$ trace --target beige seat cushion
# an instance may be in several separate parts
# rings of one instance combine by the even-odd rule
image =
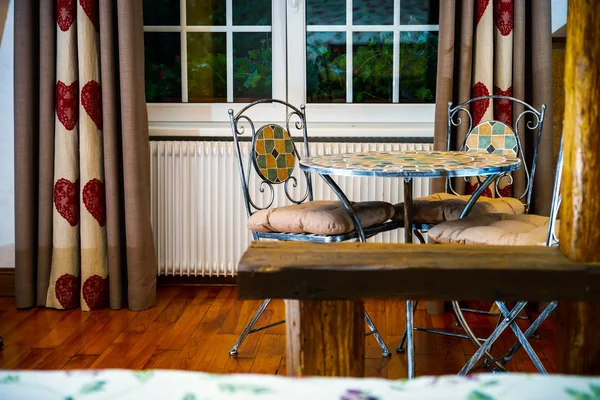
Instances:
[[[333,235],[351,232],[354,228],[354,224],[340,201],[313,201],[300,204],[258,211],[249,218],[248,224],[249,229],[255,232],[311,233],[321,235]],[[390,219],[394,212],[392,204],[384,202],[373,201],[353,203],[353,208],[365,228],[384,222]]]
[[[458,196],[446,193],[437,193],[425,197],[413,199],[413,221],[416,223],[435,224],[459,219],[461,213],[471,196],[467,195]],[[490,198],[481,196],[471,210],[468,216],[481,215],[492,213],[522,214],[526,211],[524,205],[520,200],[508,197],[498,198]],[[404,218],[404,203],[399,203],[394,205],[395,213],[392,219],[396,221],[402,221]]]
[[[548,230],[549,218],[537,215],[491,214],[472,216],[458,220],[445,222],[437,225],[428,231],[429,238],[439,243],[497,245],[531,245],[542,246],[546,245]],[[555,233],[558,235],[558,228]]]

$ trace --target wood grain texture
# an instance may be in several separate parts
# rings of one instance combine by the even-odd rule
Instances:
[[[286,359],[288,376],[326,376],[363,377],[365,367],[364,360],[365,348],[364,325],[364,305],[362,301],[320,301],[288,300],[286,306],[287,336],[287,355]]]
[[[564,254],[574,261],[585,262],[600,261],[600,202],[598,196],[598,186],[600,182],[600,136],[598,132],[600,125],[600,2],[587,0],[574,0],[569,2],[568,15],[569,19],[566,55],[565,87],[564,142],[564,160],[562,190],[562,204],[567,205],[561,209],[560,247]]]
[[[566,50],[564,136],[563,204],[560,231],[560,250],[575,262],[600,262],[600,202],[598,196],[598,186],[600,182],[600,136],[597,131],[600,124],[600,2],[589,0],[570,0],[568,7],[568,38]],[[565,373],[595,375],[600,374],[600,323],[598,319],[600,312],[600,302],[570,302],[560,304],[558,308],[558,372]]]
[[[470,300],[576,300],[600,299],[600,263],[580,263],[569,260],[557,248],[537,247],[524,247],[447,245],[407,245],[372,243],[345,243],[327,244],[288,242],[253,242],[240,261],[238,280],[238,296],[243,299],[280,298],[337,300],[373,298],[384,299],[392,298],[417,300],[458,298]]]
[[[0,369],[88,369],[100,365],[121,365],[147,369],[193,369],[216,373],[256,373],[285,375],[287,363],[285,348],[285,325],[251,334],[241,347],[238,358],[230,358],[227,351],[235,341],[241,329],[258,307],[258,301],[240,301],[235,298],[235,289],[214,287],[194,287],[195,292],[182,292],[178,289],[159,287],[157,297],[160,313],[134,312],[126,310],[101,310],[85,313],[80,310],[61,311],[42,309],[15,310],[15,297],[0,297],[0,334],[5,338],[5,348],[0,353]],[[456,374],[467,355],[473,352],[473,347],[467,340],[463,348],[461,339],[446,338],[415,331],[417,374]],[[398,344],[404,329],[404,302],[399,300],[366,300],[365,307],[375,321],[387,345],[393,350]],[[382,376],[392,379],[406,378],[406,355],[393,353],[390,358],[383,360],[373,337],[363,338],[365,348],[374,351],[365,351],[364,372],[366,377]],[[552,318],[540,328],[541,339],[532,341],[532,345],[550,371],[555,370],[555,324]],[[452,330],[456,329],[450,313],[439,316],[428,316],[421,302],[415,314],[416,325]],[[284,301],[274,300],[259,321],[260,325],[280,319],[280,308],[285,315]],[[496,318],[468,315],[470,322],[487,334],[492,331]],[[507,365],[514,372],[530,369],[526,356],[520,349],[515,359]],[[505,339],[511,346],[514,342],[514,335],[507,331]],[[145,345],[134,352],[135,343],[143,341]],[[143,326],[151,332],[144,338]],[[182,299],[191,298],[187,305],[182,305]],[[203,315],[192,318],[196,311]],[[361,321],[361,326],[366,332],[366,325]]]

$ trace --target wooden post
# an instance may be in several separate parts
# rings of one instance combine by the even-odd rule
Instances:
[[[569,0],[568,9],[565,84],[564,149],[563,196],[560,232],[560,250],[570,259],[577,262],[600,262],[600,181],[600,0]],[[560,373],[595,375],[600,373],[600,302],[564,302],[558,305],[557,358],[557,368]]]
[[[364,353],[365,339],[364,306],[362,301],[350,301],[327,300],[323,301],[305,300],[286,300],[287,357],[288,376],[327,376],[364,377]]]

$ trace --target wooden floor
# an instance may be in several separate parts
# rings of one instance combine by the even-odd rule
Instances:
[[[219,373],[247,372],[286,375],[285,344],[285,325],[280,325],[251,335],[242,346],[238,358],[229,358],[228,351],[248,320],[259,305],[258,301],[237,301],[235,287],[197,287],[165,286],[159,288],[156,307],[139,313],[123,310],[114,311],[106,309],[87,313],[78,310],[60,311],[43,309],[15,310],[14,298],[0,296],[0,336],[4,336],[5,346],[0,352],[0,369],[79,369],[94,368],[167,369],[171,368]],[[366,307],[393,354],[389,359],[383,359],[373,337],[366,338],[366,376],[394,378],[406,377],[406,356],[393,351],[398,344],[404,328],[404,309],[403,301],[367,301]],[[473,347],[467,340],[416,332],[415,337],[417,375],[456,374],[473,351]],[[541,339],[534,341],[534,347],[550,373],[555,371],[554,320],[548,320],[541,332]],[[417,326],[456,330],[451,314],[440,317],[432,317],[419,307],[415,317]],[[258,323],[267,323],[284,318],[284,305],[282,301],[273,301]],[[520,350],[508,366],[511,371],[536,371],[524,352]],[[490,332],[495,322],[491,317],[471,317],[478,334]],[[496,349],[498,353],[514,343],[512,332],[502,336]]]

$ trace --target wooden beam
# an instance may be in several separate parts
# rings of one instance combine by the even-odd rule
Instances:
[[[365,344],[364,325],[364,306],[362,301],[318,301],[288,300],[286,304],[287,356],[288,376],[329,376],[360,377],[364,376],[364,348]]]
[[[593,0],[569,0],[568,11],[565,81],[564,145],[563,204],[568,205],[562,209],[560,232],[560,250],[574,262],[600,262],[600,198],[597,193],[600,182],[600,136],[598,132],[600,125],[600,2]],[[557,372],[595,375],[600,374],[600,303],[596,302],[561,303],[558,308],[557,355]]]
[[[502,300],[600,300],[600,263],[582,263],[571,261],[556,248],[538,247],[475,246],[459,245],[408,245],[369,243],[346,243],[327,244],[292,242],[253,242],[242,258],[238,270],[238,296],[243,299],[288,298],[307,300],[356,300],[368,298],[429,299]]]

